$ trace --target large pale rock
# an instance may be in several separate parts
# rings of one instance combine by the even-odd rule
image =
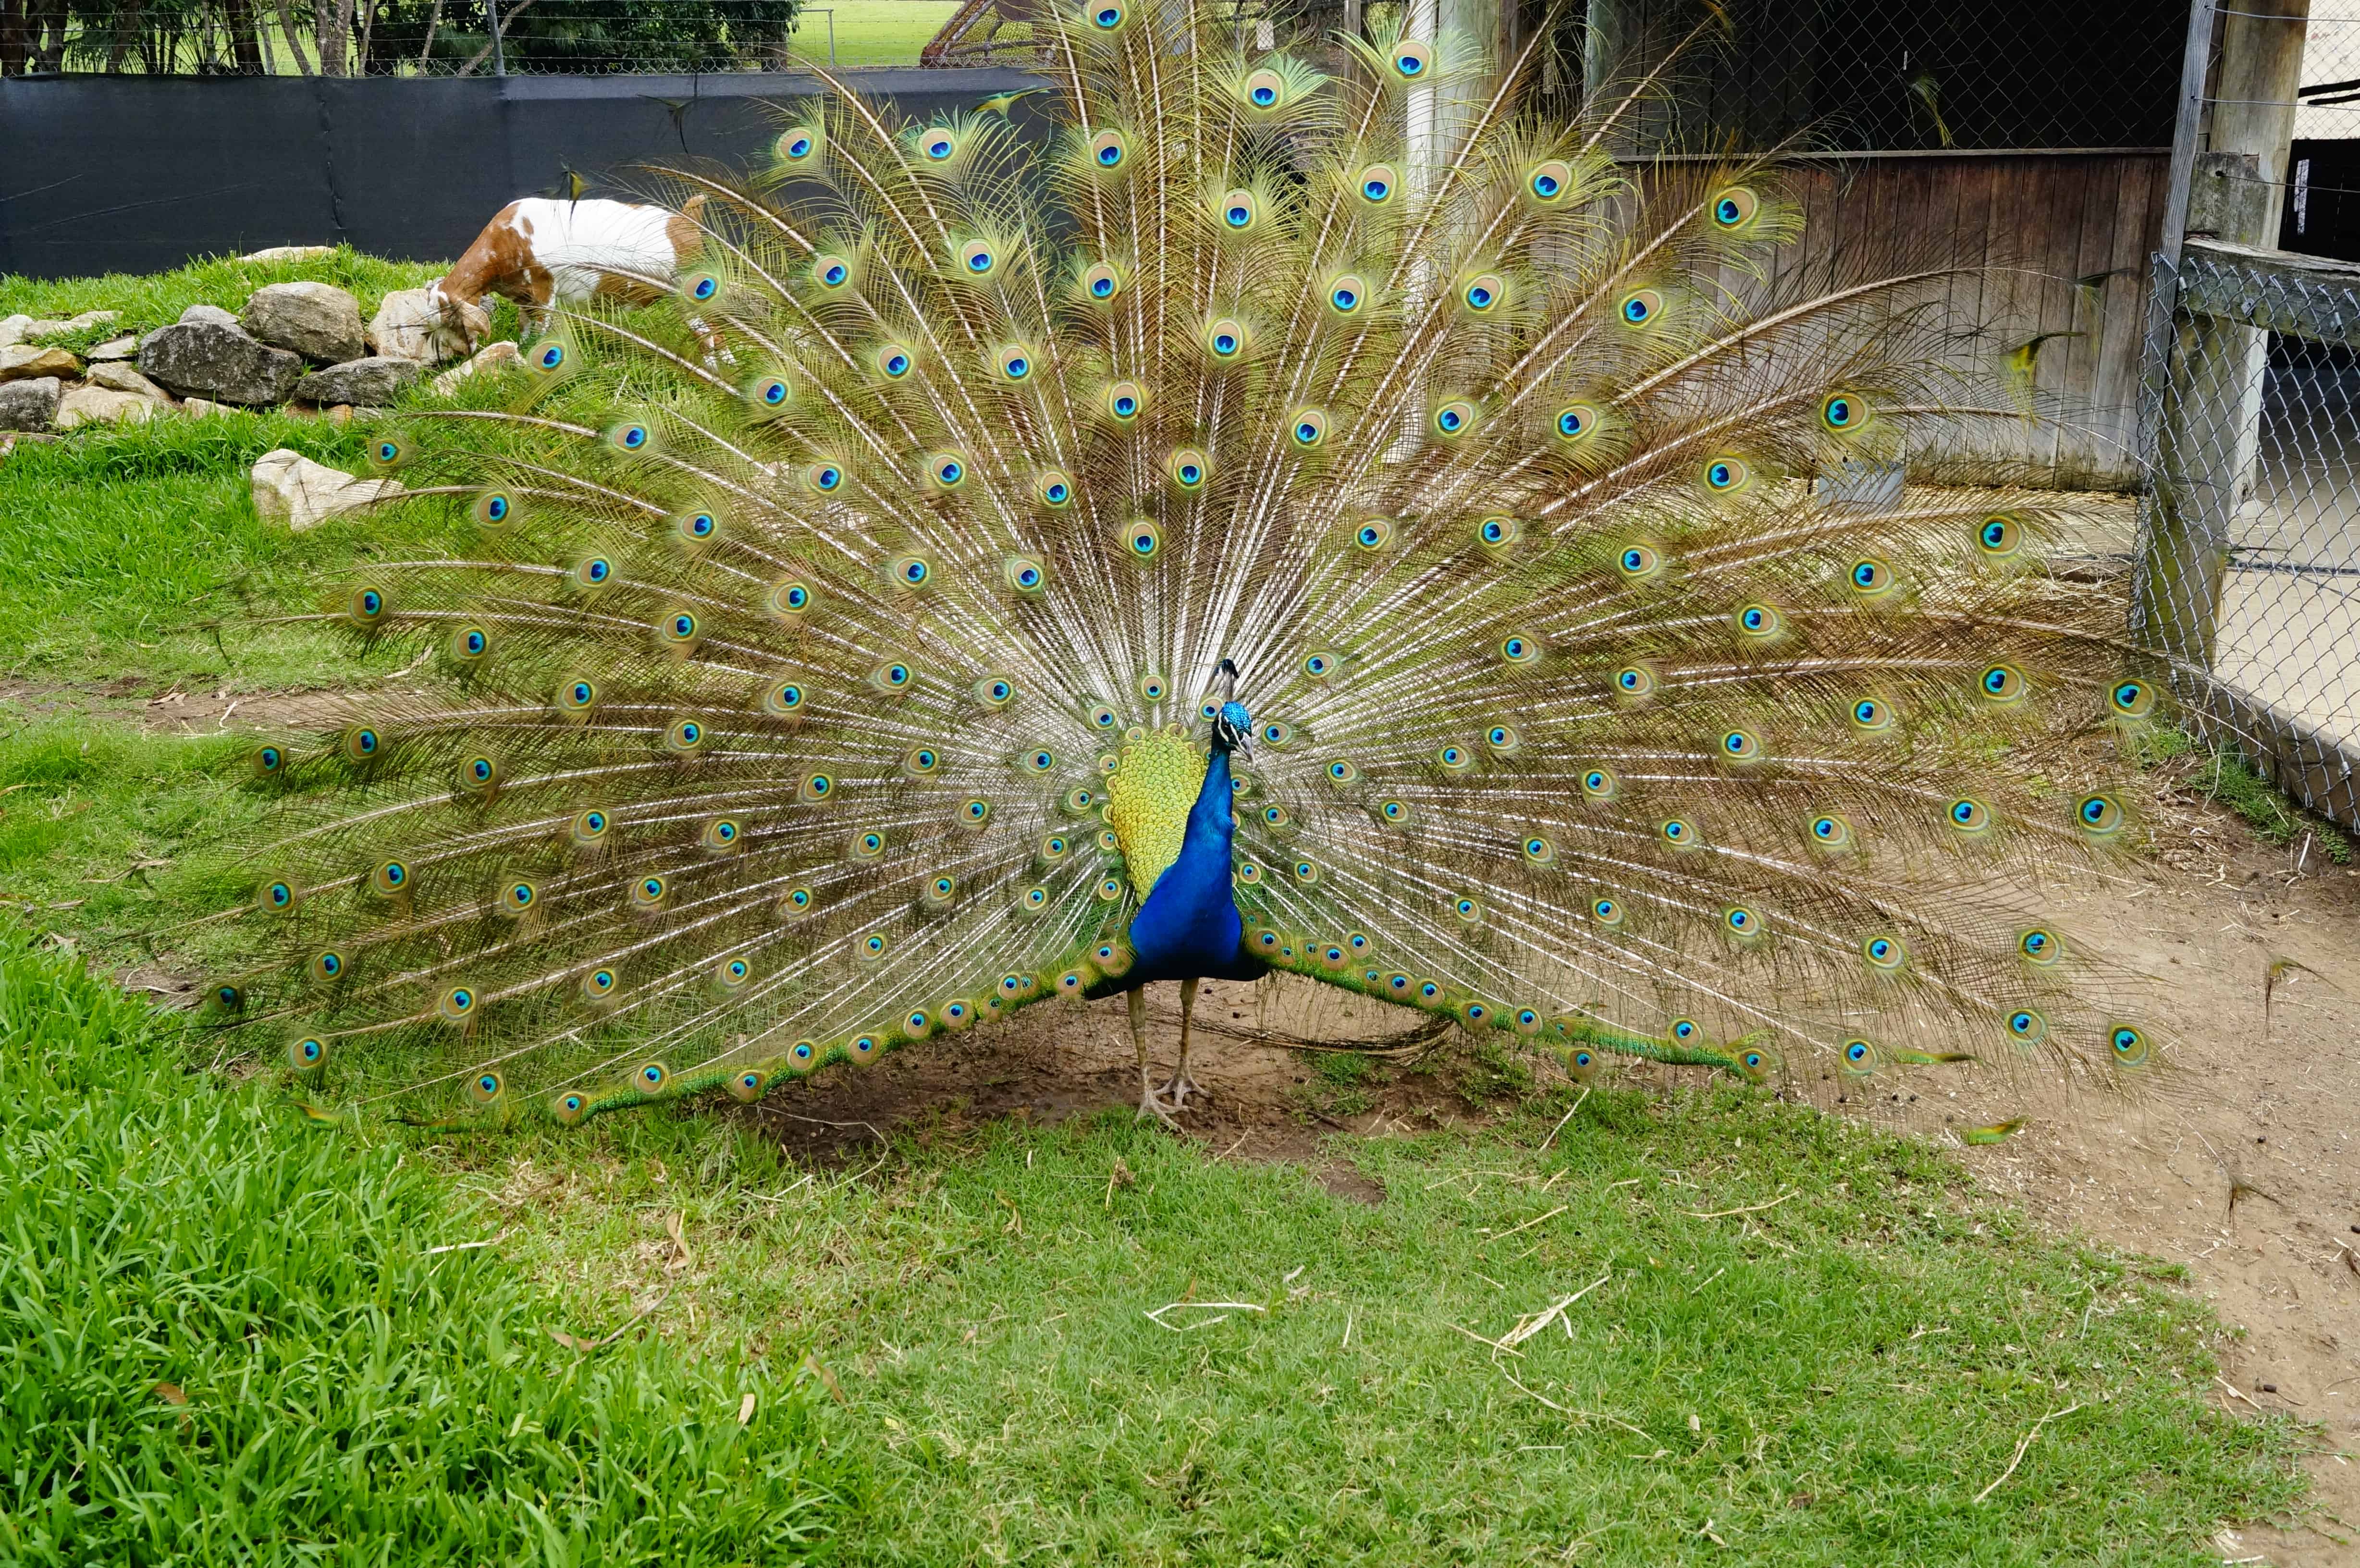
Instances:
[[[252,496],[257,514],[266,519],[284,519],[292,532],[307,531],[330,517],[402,494],[402,486],[393,479],[363,480],[311,461],[290,449],[276,449],[257,460],[251,474]]]
[[[289,245],[266,247],[236,257],[239,262],[251,263],[307,259],[333,254],[335,246],[322,245]]]
[[[186,321],[147,334],[137,362],[141,372],[177,396],[197,395],[219,401],[257,407],[284,401],[303,372],[303,360],[296,354],[264,344],[235,329],[201,321]]]
[[[12,316],[0,322],[0,345],[20,343],[37,343],[79,332],[118,320],[121,312],[93,310],[65,319],[41,319],[22,315]]]
[[[366,352],[365,331],[356,299],[345,290],[320,282],[294,282],[270,285],[257,290],[248,299],[238,320],[246,332],[259,342],[298,354],[318,363],[339,364],[362,357]]]
[[[47,377],[72,377],[82,370],[81,361],[67,351],[27,344],[0,348],[0,382]]]
[[[49,430],[55,421],[60,397],[61,382],[54,376],[0,383],[0,430],[19,431],[42,431]]]
[[[181,323],[204,323],[241,330],[237,315],[221,307],[202,302],[188,306],[179,319]]]
[[[158,411],[160,405],[138,394],[84,385],[67,391],[60,399],[54,428],[63,430],[92,423],[137,423],[147,421]]]
[[[83,351],[82,357],[88,362],[93,364],[110,361],[129,361],[136,358],[139,343],[139,334],[132,333],[104,341]]]
[[[156,403],[169,403],[169,395],[128,363],[109,361],[92,365],[85,375],[90,385],[144,397]]]
[[[65,335],[112,322],[119,319],[120,311],[93,310],[64,320],[36,320],[25,327],[23,334],[26,341],[39,341]]]
[[[368,348],[376,356],[409,359],[423,364],[436,364],[465,353],[468,345],[463,330],[444,312],[431,302],[426,289],[392,291],[384,297],[367,329]]]
[[[379,407],[391,403],[401,389],[416,379],[421,367],[415,361],[389,356],[361,358],[303,376],[295,386],[293,397],[322,406],[341,404]]]
[[[496,373],[522,364],[520,349],[516,342],[504,340],[488,344],[464,362],[437,376],[432,385],[435,394],[447,397],[455,391],[461,383],[479,374]]]
[[[199,397],[191,397],[183,400],[180,409],[186,418],[198,419],[230,413],[245,414],[250,411],[230,405],[226,405]]]

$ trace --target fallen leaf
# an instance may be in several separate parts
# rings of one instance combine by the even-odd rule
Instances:
[[[831,1371],[813,1354],[807,1354],[802,1365],[803,1368],[817,1377],[837,1402],[848,1407],[849,1401]]]

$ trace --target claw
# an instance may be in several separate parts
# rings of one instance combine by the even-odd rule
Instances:
[[[1200,1086],[1184,1073],[1175,1073],[1162,1088],[1160,1093],[1169,1099],[1173,1109],[1176,1111],[1187,1108],[1188,1096],[1192,1094],[1203,1095],[1204,1092]]]
[[[1179,1125],[1156,1094],[1153,1089],[1144,1089],[1135,1116],[1135,1120],[1143,1120],[1152,1116],[1174,1131],[1180,1131]]]

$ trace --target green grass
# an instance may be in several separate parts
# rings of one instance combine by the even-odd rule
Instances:
[[[302,280],[324,281],[347,289],[356,297],[366,320],[388,291],[421,287],[445,270],[442,265],[386,261],[341,247],[326,256],[290,261],[247,263],[231,257],[207,258],[170,271],[148,275],[115,275],[74,279],[39,280],[0,273],[0,318],[19,312],[58,320],[97,309],[122,311],[120,321],[60,342],[75,344],[171,323],[191,304],[209,303],[236,311],[254,290],[268,284]]]
[[[93,431],[69,441],[23,447],[0,464],[0,669],[39,681],[112,681],[155,689],[232,678],[241,689],[346,683],[393,664],[366,659],[348,639],[310,626],[265,624],[272,612],[312,610],[361,554],[388,547],[431,522],[413,512],[346,515],[299,538],[255,514],[247,477],[255,458],[281,446],[338,467],[360,468],[360,439],[346,429],[273,412],[163,420]]]
[[[389,1147],[307,1132],[275,1094],[189,1076],[175,1041],[152,1033],[142,1009],[65,959],[28,954],[16,942],[0,959],[0,1553],[12,1563],[720,1563],[798,1561],[843,1511],[847,1457],[825,1448],[792,1366],[707,1349],[685,1356],[660,1336],[628,1331],[594,1354],[560,1345],[550,1330],[596,1340],[623,1323],[518,1272],[496,1248],[469,1247],[490,1233],[431,1166]]]
[[[62,442],[20,446],[0,467],[0,669],[38,681],[117,681],[151,688],[235,676],[242,688],[347,682],[364,670],[348,641],[305,628],[246,625],[256,609],[305,609],[360,550],[391,544],[421,522],[409,513],[340,518],[299,539],[256,517],[247,495],[253,460],[282,446],[334,466],[359,468],[361,438],[350,430],[276,411],[96,430]],[[153,277],[121,276],[48,282],[0,276],[0,311],[61,317],[97,308],[122,310],[123,321],[77,335],[74,342],[169,323],[191,302],[237,309],[262,284],[310,278],[352,289],[367,315],[387,290],[421,285],[442,267],[385,262],[344,249],[309,260],[259,265],[213,259]],[[505,305],[494,329],[513,335],[514,320]]]
[[[2295,1496],[2290,1426],[2244,1422],[2207,1407],[2209,1322],[2158,1266],[2045,1239],[1971,1192],[1960,1170],[1939,1153],[1732,1088],[1656,1100],[1627,1089],[1592,1094],[1548,1143],[1571,1100],[1562,1084],[1489,1132],[1329,1144],[1387,1191],[1375,1207],[1333,1197],[1299,1167],[1223,1163],[1117,1113],[1056,1130],[944,1123],[846,1177],[801,1172],[711,1112],[599,1122],[583,1135],[472,1139],[456,1150],[469,1187],[502,1205],[510,1257],[614,1313],[665,1277],[678,1280],[664,1316],[723,1344],[812,1345],[847,1399],[829,1422],[872,1466],[837,1548],[849,1563],[1501,1563],[1555,1559],[1618,1563],[2199,1563],[2216,1522],[2282,1507]],[[1559,1325],[1502,1354],[1481,1343],[1588,1285]],[[2072,1405],[1985,1503],[2027,1429]]]
[[[847,67],[914,66],[923,47],[957,9],[956,0],[844,0],[833,8],[837,64]],[[806,12],[792,37],[792,46],[799,54],[824,64],[828,57],[828,17]]]

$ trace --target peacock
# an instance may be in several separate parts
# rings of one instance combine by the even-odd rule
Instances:
[[[1173,0],[1065,0],[1038,20],[1054,134],[1029,137],[1000,105],[910,123],[848,90],[781,110],[770,163],[748,176],[669,170],[679,201],[701,194],[702,247],[650,309],[559,310],[516,375],[413,409],[369,437],[426,544],[359,561],[302,615],[407,656],[423,687],[353,699],[315,731],[267,736],[251,756],[255,787],[279,797],[244,855],[243,964],[207,992],[215,1019],[281,1048],[325,1116],[371,1104],[438,1123],[591,1115],[721,1088],[743,1101],[829,1066],[1008,1021],[1036,1003],[1126,996],[1144,1119],[1191,1109],[1190,1018],[1200,979],[1295,975],[1553,1052],[1577,1079],[1629,1058],[1808,1086],[1959,1061],[2118,1085],[2163,1054],[2101,962],[2041,912],[2044,872],[2114,853],[2136,835],[2133,794],[2106,778],[2164,692],[2118,633],[2115,606],[2043,566],[2066,519],[2004,473],[1972,486],[1852,483],[1964,441],[1977,421],[2027,417],[1934,266],[1890,278],[1803,265],[1797,209],[1762,158],[1699,154],[1639,165],[1614,153],[1635,94],[1560,125],[1524,107],[1529,54],[1497,70],[1468,39],[1383,22],[1322,54],[1234,50],[1229,27]],[[1175,1069],[1158,1083],[1142,997],[1170,981],[1181,1001]]]

